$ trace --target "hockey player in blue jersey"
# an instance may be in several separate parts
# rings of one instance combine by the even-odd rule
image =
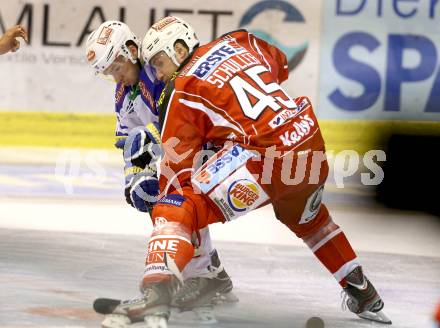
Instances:
[[[164,87],[163,83],[156,78],[153,68],[147,64],[143,65],[139,59],[139,46],[138,39],[125,23],[117,21],[106,21],[90,34],[86,44],[86,51],[87,61],[97,74],[101,74],[112,77],[116,81],[115,110],[117,119],[116,126],[116,138],[115,147],[124,149],[125,175],[125,193],[128,204],[143,212],[149,212],[157,200],[158,188],[156,173],[156,167],[145,163],[151,163],[151,158],[159,159],[158,150],[147,146],[150,139],[160,144],[160,135],[156,128],[158,120],[157,102]],[[216,296],[225,297],[232,290],[232,282],[219,261],[217,252],[212,245],[208,228],[199,231],[193,237],[193,243],[199,248],[194,257],[183,273],[184,283],[174,296],[174,304],[182,309],[191,309],[210,304],[217,301]]]

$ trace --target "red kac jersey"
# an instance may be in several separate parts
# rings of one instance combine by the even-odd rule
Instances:
[[[165,153],[161,168],[161,192],[165,194],[174,189],[169,187],[177,178],[181,186],[190,183],[190,176],[197,160],[198,154],[205,143],[210,142],[217,146],[221,146],[227,141],[233,141],[248,149],[257,150],[263,157],[268,147],[279,151],[324,150],[324,145],[316,118],[309,99],[305,97],[291,98],[280,85],[288,76],[286,56],[280,50],[244,30],[239,30],[225,35],[204,46],[197,48],[187,63],[179,72],[174,81],[174,89],[169,90],[169,101],[160,110],[166,110],[162,125],[162,140]]]

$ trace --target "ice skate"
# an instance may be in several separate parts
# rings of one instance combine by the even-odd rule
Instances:
[[[199,277],[193,277],[185,280],[183,285],[176,293],[173,298],[172,305],[181,309],[182,311],[191,310],[195,308],[208,306],[230,301],[235,302],[239,300],[231,294],[233,286],[231,279],[221,264],[218,255],[216,251],[214,251],[211,260],[212,265],[208,268],[210,272],[208,275]]]
[[[360,318],[385,324],[391,324],[391,321],[383,312],[384,303],[380,297],[372,284],[362,272],[362,268],[358,266],[350,273],[345,277],[347,284],[343,291],[344,292],[343,307],[346,305],[350,311],[359,316]]]
[[[170,315],[170,306],[172,291],[172,282],[167,281],[148,285],[143,290],[140,296],[135,298],[123,301],[105,298],[100,298],[96,299],[93,306],[96,312],[105,315],[104,320],[101,325],[102,328],[128,328],[132,327],[147,328],[166,328],[168,319]]]
[[[215,250],[211,258],[211,266],[207,269],[211,272],[207,275],[202,277],[193,277],[185,280],[183,285],[173,297],[172,305],[182,311],[193,311],[199,321],[204,324],[212,324],[217,322],[214,313],[214,306],[227,303],[235,303],[239,299],[232,293],[233,283],[221,264],[217,253]]]

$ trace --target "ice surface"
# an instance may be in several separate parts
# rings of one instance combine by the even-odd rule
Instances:
[[[47,156],[32,156],[42,160],[35,165],[8,163],[0,164],[0,328],[66,328],[99,327],[102,317],[93,312],[92,303],[96,297],[128,298],[138,294],[137,285],[142,274],[146,239],[152,228],[149,218],[126,205],[122,199],[123,181],[120,168],[110,163],[101,177],[82,170],[73,178],[58,176],[55,162],[46,163]],[[318,316],[324,320],[326,328],[378,327],[382,325],[359,320],[352,314],[341,310],[340,288],[329,273],[319,264],[307,248],[274,218],[270,207],[266,207],[229,224],[212,226],[211,233],[223,263],[233,280],[235,293],[241,301],[234,306],[216,308],[219,323],[213,327],[235,328],[292,327],[303,328],[308,318]],[[384,298],[386,314],[393,320],[393,327],[412,328],[432,328],[431,319],[436,303],[440,301],[440,219],[425,214],[384,209],[371,202],[371,190],[350,181],[344,189],[337,189],[331,179],[326,187],[325,199],[336,222],[340,224],[356,250],[367,274]],[[189,312],[172,316],[170,327],[198,327],[193,314]],[[66,192],[66,183],[71,185],[73,193]]]
[[[0,278],[1,286],[0,327],[98,327],[101,319],[92,309],[93,300],[97,297],[127,298],[136,295],[138,282],[142,273],[145,239],[140,236],[124,236],[99,234],[0,229]],[[222,306],[216,309],[219,323],[213,327],[257,327],[303,327],[309,317],[318,316],[324,320],[326,327],[370,327],[375,326],[341,310],[340,289],[331,276],[323,269],[306,248],[286,245],[261,245],[232,242],[216,242],[222,260],[233,280],[235,293],[241,301],[233,306]],[[430,317],[440,294],[440,258],[395,254],[361,252],[359,256],[370,279],[374,282],[385,301],[387,313],[394,322],[393,327],[430,327]],[[197,327],[194,315],[190,312],[172,316],[170,327]]]

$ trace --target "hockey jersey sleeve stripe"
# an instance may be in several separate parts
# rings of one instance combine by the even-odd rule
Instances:
[[[272,72],[271,66],[264,55],[261,51],[259,47],[258,46],[257,41],[254,37],[253,39],[253,42],[257,51],[260,55],[261,57],[264,61],[266,65],[270,72]]]
[[[236,130],[238,130],[240,134],[246,136],[246,133],[244,129],[241,125],[240,123],[239,123],[224,110],[218,107],[211,103],[208,99],[204,98],[201,96],[181,91],[178,91],[178,93],[184,94],[188,96],[196,97],[202,101],[204,106],[214,113],[215,113],[214,109],[222,113],[221,117],[222,116],[224,120],[228,121],[228,123],[234,125]],[[207,107],[206,104],[208,104],[211,108]],[[216,113],[219,115],[221,114]]]
[[[230,123],[224,118],[219,114],[216,113],[209,108],[204,105],[203,103],[195,102],[183,99],[179,99],[179,102],[186,106],[200,111],[206,114],[209,118],[214,126],[217,126],[228,127],[234,130],[238,133],[242,134],[243,132],[244,131],[239,131],[236,127],[236,126]]]

